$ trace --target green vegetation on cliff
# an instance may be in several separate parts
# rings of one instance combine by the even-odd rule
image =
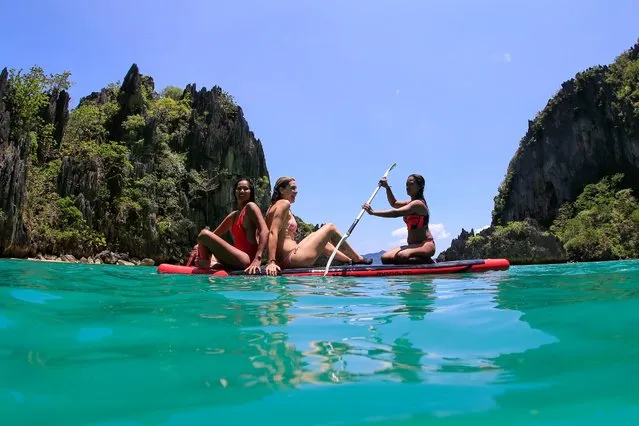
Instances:
[[[633,195],[632,189],[622,188],[623,174],[616,174],[610,177],[606,177],[597,183],[588,185],[574,203],[566,203],[561,209],[558,216],[550,229],[557,235],[562,242],[570,260],[581,261],[624,259],[639,257],[639,203]]]
[[[506,257],[518,263],[609,260],[639,257],[639,205],[634,196],[639,190],[639,49],[638,42],[609,65],[591,67],[562,84],[560,89],[528,125],[528,129],[509,165],[494,201],[491,227],[477,234],[463,230],[438,260],[451,260],[481,257]]]
[[[639,202],[635,197],[632,190],[623,186],[624,178],[623,174],[615,174],[593,184],[587,185],[574,202],[565,204],[560,208],[559,213],[549,230],[539,227],[533,220],[513,221],[504,226],[492,226],[478,233],[462,231],[459,237],[453,240],[450,248],[440,254],[438,261],[483,258],[507,258],[515,264],[550,263],[568,261],[589,261],[639,258]]]
[[[494,201],[494,208],[492,212],[492,225],[505,225],[511,221],[520,221],[531,217],[545,227],[549,227],[557,216],[562,205],[567,202],[573,202],[586,186],[616,173],[624,173],[627,187],[639,190],[639,152],[636,141],[639,137],[639,42],[617,57],[613,64],[593,67],[576,74],[574,78],[563,83],[560,89],[529,124],[528,129],[509,165]]]
[[[476,234],[472,229],[469,233],[463,230],[459,237],[453,240],[450,248],[442,252],[438,257],[438,262],[465,259],[507,258],[513,264],[528,264],[561,262],[566,260],[564,251],[557,237],[539,227],[537,223],[531,220],[524,221],[514,221],[504,226],[491,226]]]
[[[151,77],[142,76],[134,65],[121,84],[113,84],[82,99],[74,110],[68,112],[69,73],[46,76],[40,67],[34,67],[27,73],[11,71],[8,80],[9,89],[0,100],[8,112],[10,127],[9,142],[2,145],[3,152],[14,150],[24,141],[29,154],[25,160],[26,182],[8,180],[5,184],[11,192],[24,193],[15,218],[0,209],[0,222],[25,230],[28,240],[27,255],[71,253],[77,257],[93,255],[104,249],[125,253],[138,258],[150,257],[158,261],[181,261],[189,251],[200,229],[206,226],[213,228],[234,207],[232,185],[239,176],[251,177],[256,183],[258,204],[265,210],[270,197],[270,182],[260,141],[255,139],[232,96],[217,86],[210,91],[196,91],[194,84],[182,89],[170,86],[156,94]],[[0,242],[0,248],[16,250],[10,234],[5,234]],[[302,234],[314,229],[300,220]],[[0,163],[0,171],[10,165]]]

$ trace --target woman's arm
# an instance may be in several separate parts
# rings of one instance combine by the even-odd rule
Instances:
[[[255,257],[252,262],[252,264],[249,268],[252,266],[257,265],[258,270],[261,263],[262,255],[267,243],[269,235],[269,230],[266,224],[262,214],[258,206],[255,203],[251,202],[247,204],[249,208],[248,210],[250,218],[257,224],[256,228],[259,232],[258,241],[258,245]]]
[[[368,213],[374,216],[389,218],[393,218],[406,216],[413,213],[422,213],[423,204],[416,200],[413,200],[402,206],[401,207],[389,210],[373,210],[370,205],[366,204],[362,206]]]
[[[236,212],[234,211],[233,211],[227,215],[214,231],[213,233],[221,237],[222,236],[231,229],[233,222],[234,216]]]
[[[387,199],[389,203],[390,206],[394,208],[398,208],[408,204],[409,201],[398,201],[395,197],[390,186],[389,186],[387,181],[384,177],[380,181],[380,185],[385,188],[386,192]]]
[[[280,269],[276,262],[277,254],[278,240],[280,232],[280,228],[284,218],[288,213],[290,209],[290,202],[286,200],[279,200],[274,207],[273,217],[268,235],[268,263],[266,269],[267,275],[276,275]]]

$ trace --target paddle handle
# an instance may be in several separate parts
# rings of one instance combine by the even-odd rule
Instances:
[[[326,276],[329,270],[331,264],[337,252],[343,241],[345,241],[350,235],[356,226],[363,215],[365,211],[363,207],[354,221],[335,247],[328,261],[324,272],[324,276]],[[374,191],[368,200],[366,204],[370,204],[380,189],[381,186],[378,182],[378,184]],[[394,162],[385,172],[382,178],[386,178],[390,172],[396,165]]]

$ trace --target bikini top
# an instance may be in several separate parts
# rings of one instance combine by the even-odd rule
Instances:
[[[297,230],[297,223],[292,213],[290,213],[290,217],[288,222],[287,225],[288,232],[292,234],[295,234]]]
[[[407,226],[407,230],[423,228],[424,226],[426,216],[424,215],[412,214],[407,216],[406,217],[405,215],[403,219]]]
[[[423,215],[418,214],[414,213],[403,217],[403,219],[407,226],[407,230],[416,229],[420,229],[424,227],[424,226],[428,224],[428,206],[427,209],[427,214]]]

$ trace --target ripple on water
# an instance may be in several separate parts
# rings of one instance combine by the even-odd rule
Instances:
[[[416,424],[450,422],[464,424],[583,423],[585,413],[599,410],[624,423],[638,402],[631,377],[639,375],[636,343],[639,339],[636,315],[639,305],[639,262],[517,267],[494,273],[425,277],[340,278],[161,276],[152,268],[51,264],[0,260],[0,408],[7,418],[20,418],[28,425],[49,421],[51,410],[69,408],[66,424],[118,425],[135,424],[208,424],[213,419],[233,419],[239,424],[256,424],[276,415],[280,424],[363,424],[367,422]]]

